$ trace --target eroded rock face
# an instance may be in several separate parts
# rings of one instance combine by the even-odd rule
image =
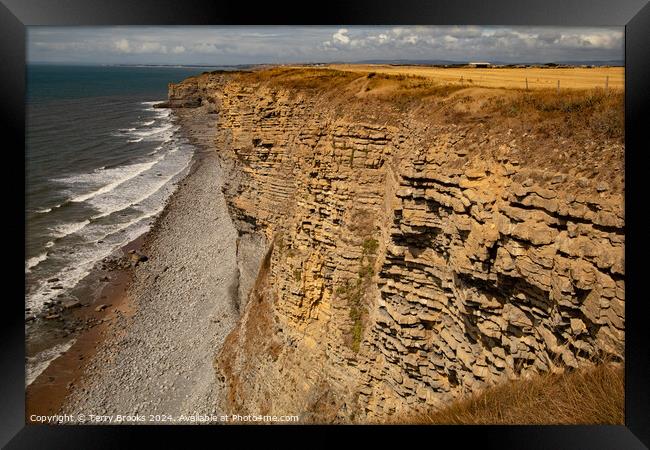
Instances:
[[[242,237],[268,243],[264,264],[236,330],[232,333],[215,365],[225,383],[227,407],[231,412],[294,414],[316,422],[381,420],[400,412],[439,407],[462,394],[511,378],[588,364],[602,356],[622,359],[624,338],[624,194],[599,180],[576,180],[566,166],[561,172],[530,167],[518,160],[517,146],[547,151],[541,143],[482,123],[432,123],[405,112],[397,123],[378,110],[374,122],[316,93],[292,90],[243,75],[203,76],[170,88],[170,95],[182,102],[183,95],[201,99],[203,107],[194,111],[219,124],[214,146],[232,175],[226,194]],[[623,157],[623,145],[610,141],[606,151]]]

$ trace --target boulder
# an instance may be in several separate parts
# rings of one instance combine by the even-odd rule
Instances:
[[[76,308],[81,307],[81,303],[78,300],[72,299],[68,300],[67,300],[62,303],[63,308],[67,310]]]
[[[136,266],[140,263],[148,261],[148,257],[137,252],[133,252],[135,253],[130,254],[129,258],[131,262],[131,264]]]

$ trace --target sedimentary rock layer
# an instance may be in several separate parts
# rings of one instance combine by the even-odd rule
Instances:
[[[210,73],[170,86],[170,103],[191,108],[201,120],[218,121],[214,147],[229,172],[225,195],[241,238],[240,266],[260,268],[256,281],[248,278],[240,289],[241,318],[215,364],[227,395],[222,399],[231,412],[295,414],[317,422],[382,420],[405,411],[430,410],[483,386],[540,372],[587,365],[602,357],[622,359],[624,338],[624,248],[623,147],[620,139],[604,137],[590,126],[570,137],[553,134],[543,120],[521,114],[504,118],[497,116],[499,101],[528,94],[468,88],[449,92],[439,87],[417,98],[418,86],[402,91],[399,84],[375,85],[372,74],[344,74],[328,71],[280,70],[254,73]]]

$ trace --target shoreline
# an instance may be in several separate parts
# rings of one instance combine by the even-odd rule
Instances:
[[[237,276],[236,245],[237,232],[232,223],[221,189],[224,183],[223,172],[214,148],[209,140],[202,140],[210,134],[208,128],[200,128],[196,137],[197,130],[185,121],[196,115],[194,111],[175,115],[195,149],[187,174],[181,180],[148,231],[122,249],[125,254],[131,247],[148,256],[148,261],[124,270],[122,278],[113,275],[108,285],[91,307],[81,308],[96,314],[101,323],[80,335],[70,349],[60,356],[26,389],[26,419],[29,424],[29,415],[42,413],[79,414],[140,414],[147,412],[160,414],[217,413],[218,385],[213,365],[217,351],[238,320],[232,288]],[[112,305],[100,312],[94,311],[97,304]]]
[[[129,291],[133,282],[133,266],[125,268],[102,269],[104,259],[98,263],[81,283],[87,279],[108,277],[109,281],[102,287],[82,303],[82,307],[76,308],[64,313],[65,318],[92,324],[81,331],[65,337],[74,342],[67,349],[50,361],[45,369],[25,388],[25,413],[26,423],[37,423],[28,418],[32,415],[49,415],[61,413],[73,389],[83,386],[93,374],[86,371],[102,347],[115,339],[115,333],[121,328],[126,333],[125,320],[132,316],[137,308],[137,299],[130,298]],[[193,143],[195,149],[186,175],[177,182],[177,187],[166,201],[163,209],[156,217],[149,230],[114,251],[110,256],[121,255],[127,258],[130,251],[145,254],[161,223],[169,212],[173,199],[196,171],[210,149],[202,149],[199,143]],[[42,342],[39,348],[55,348],[57,340],[53,347],[50,340],[50,346],[45,346]],[[101,305],[107,306],[99,310],[95,310]],[[55,326],[64,327],[61,323]],[[32,352],[32,357],[38,352]],[[178,121],[183,121],[177,116]]]
[[[127,291],[131,278],[130,268],[106,271],[94,267],[92,274],[101,273],[109,276],[110,280],[86,306],[70,313],[77,318],[94,321],[96,324],[73,337],[74,342],[68,349],[49,362],[48,366],[27,386],[25,394],[25,414],[27,423],[37,423],[30,420],[31,415],[47,415],[58,414],[71,388],[79,383],[83,378],[86,367],[95,355],[98,348],[108,336],[116,322],[131,314],[133,305],[128,301]],[[140,250],[148,232],[117,249],[127,255],[129,250]],[[99,304],[107,306],[98,311]]]

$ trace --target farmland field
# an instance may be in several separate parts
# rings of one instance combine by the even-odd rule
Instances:
[[[434,79],[441,82],[488,87],[526,88],[526,78],[530,89],[557,88],[558,79],[560,83],[560,88],[583,89],[589,89],[599,87],[604,88],[607,82],[609,89],[620,90],[624,89],[624,67],[566,68],[541,68],[537,67],[525,68],[451,68],[416,66],[404,66],[357,64],[335,64],[327,66],[333,69],[356,72],[374,72],[394,75],[398,74],[420,76]]]

